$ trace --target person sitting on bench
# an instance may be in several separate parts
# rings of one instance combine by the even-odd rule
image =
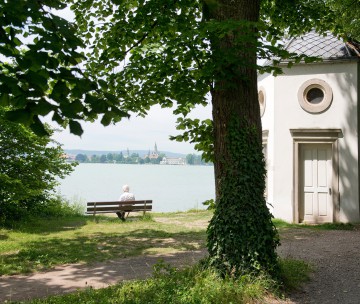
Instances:
[[[123,193],[121,195],[119,199],[119,201],[134,201],[135,199],[135,195],[133,193],[129,192],[130,190],[128,185],[125,185],[121,188],[123,189]],[[124,221],[125,219],[125,211],[118,211],[120,212],[116,212],[117,216],[122,220]]]

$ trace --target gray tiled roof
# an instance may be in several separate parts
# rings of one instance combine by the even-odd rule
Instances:
[[[286,46],[286,51],[293,52],[299,54],[303,54],[309,56],[314,56],[319,57],[323,59],[348,59],[356,57],[360,57],[359,49],[355,45],[351,43],[341,41],[330,33],[325,36],[320,35],[314,31],[312,31],[300,37],[296,37],[290,40]]]

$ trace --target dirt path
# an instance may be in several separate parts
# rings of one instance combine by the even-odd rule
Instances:
[[[206,251],[194,251],[182,253],[164,255],[148,256],[143,256],[128,258],[90,265],[72,264],[55,268],[53,271],[38,273],[26,276],[4,276],[0,277],[0,304],[8,300],[16,301],[34,298],[40,298],[55,294],[73,292],[79,289],[88,287],[99,288],[103,288],[122,280],[141,279],[151,276],[153,269],[153,265],[162,260],[166,263],[179,267],[193,264],[206,255]]]
[[[360,231],[315,231],[308,229],[294,229],[282,234],[282,245],[279,249],[279,254],[283,257],[302,259],[312,264],[315,270],[309,283],[305,285],[302,291],[289,295],[287,300],[280,303],[293,303],[340,304],[360,304]],[[184,266],[194,263],[207,254],[204,250],[170,255],[144,256],[124,259],[91,265],[70,265],[59,267],[50,272],[33,274],[28,276],[6,276],[0,277],[0,303],[10,300],[21,300],[44,297],[49,295],[70,292],[91,286],[95,288],[105,287],[118,281],[139,278],[145,278],[151,275],[153,265],[158,263],[160,259],[175,266]]]

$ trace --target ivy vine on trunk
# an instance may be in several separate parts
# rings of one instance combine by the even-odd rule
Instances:
[[[264,198],[265,184],[265,163],[262,151],[262,147],[257,128],[246,119],[240,119],[235,115],[231,115],[228,125],[228,131],[224,139],[228,152],[228,159],[223,165],[222,175],[220,181],[221,189],[213,216],[208,227],[208,241],[207,245],[210,258],[210,265],[215,266],[224,275],[238,276],[249,272],[256,273],[265,272],[276,275],[278,270],[276,248],[279,244],[278,234],[272,222],[272,216],[269,211]]]

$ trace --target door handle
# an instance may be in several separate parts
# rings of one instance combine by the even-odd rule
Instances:
[[[332,195],[332,190],[333,189],[329,188],[329,194]]]

